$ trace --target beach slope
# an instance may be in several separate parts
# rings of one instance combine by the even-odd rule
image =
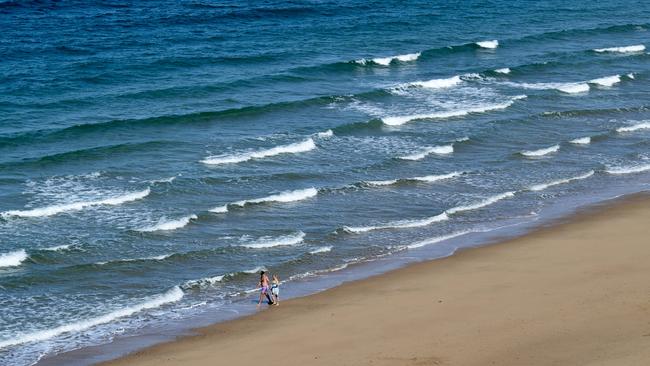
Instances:
[[[462,251],[449,258],[415,264],[386,274],[351,283],[314,295],[284,302],[279,306],[248,317],[200,329],[199,335],[156,346],[105,364],[110,366],[217,365],[454,365],[650,365],[650,199],[646,196],[636,196],[619,202],[587,212],[524,236],[495,245]]]

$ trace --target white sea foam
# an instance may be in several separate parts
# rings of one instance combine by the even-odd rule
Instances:
[[[7,347],[26,343],[43,341],[67,333],[72,333],[81,332],[91,328],[102,324],[109,323],[117,319],[130,316],[139,312],[149,309],[157,308],[166,304],[179,301],[184,295],[182,291],[177,285],[162,295],[154,296],[141,303],[113,311],[104,315],[84,320],[81,320],[53,328],[27,333],[19,334],[10,339],[0,341],[0,349]]]
[[[473,113],[482,113],[490,111],[505,109],[509,107],[517,100],[525,98],[527,97],[525,95],[515,96],[512,100],[503,103],[482,105],[465,109],[442,111],[424,114],[418,114],[402,116],[383,117],[382,120],[384,124],[394,126],[402,125],[411,121],[425,119],[438,119],[464,116]]]
[[[503,84],[508,85],[515,87],[519,87],[527,89],[538,90],[545,90],[554,89],[565,93],[572,94],[588,92],[590,88],[589,84],[586,82],[578,82],[556,83],[525,83],[503,82]]]
[[[391,185],[395,184],[399,182],[407,182],[411,181],[422,182],[433,182],[441,180],[453,178],[461,175],[463,173],[457,172],[452,172],[452,173],[440,175],[434,175],[413,177],[398,179],[378,181],[369,181],[363,182],[369,185],[382,186]]]
[[[418,152],[411,154],[399,157],[399,159],[403,160],[407,160],[414,161],[420,160],[431,154],[436,154],[445,155],[453,153],[454,149],[453,144],[449,144],[451,145],[446,145],[430,147],[427,147]]]
[[[51,247],[44,248],[41,250],[50,251],[63,251],[68,250],[74,245],[72,244],[64,244],[66,245],[62,245]]]
[[[607,52],[614,53],[626,53],[641,52],[645,50],[647,48],[643,45],[630,45],[632,46],[614,47],[608,48],[594,49],[595,52],[603,53]]]
[[[595,173],[593,170],[581,175],[569,178],[563,179],[541,184],[531,186],[528,190],[535,191],[540,191],[550,187],[567,183],[574,181],[588,178],[594,175]]]
[[[329,252],[332,250],[333,246],[323,246],[325,247],[320,247],[313,250],[308,253],[313,254],[317,254]]]
[[[271,203],[274,202],[284,203],[298,201],[314,197],[318,194],[318,190],[312,187],[312,188],[303,189],[291,191],[285,191],[280,193],[257,199],[243,200],[231,203],[231,205],[243,207],[249,204]]]
[[[195,280],[190,280],[185,282],[185,283],[182,287],[186,289],[188,288],[197,287],[201,287],[214,285],[222,281],[227,275],[217,275],[219,276],[215,276],[203,278]]]
[[[650,129],[650,122],[645,122],[637,124],[618,128],[616,131],[620,133],[629,132],[633,132],[638,130],[649,129]]]
[[[240,246],[253,249],[259,249],[275,247],[280,246],[290,246],[299,244],[303,242],[305,236],[305,232],[300,231],[289,235],[274,237],[262,237],[252,242],[243,244]]]
[[[141,199],[149,195],[151,189],[147,188],[145,190],[99,200],[84,201],[55,205],[32,209],[24,210],[17,210],[5,211],[0,215],[4,217],[16,216],[21,217],[44,217],[58,214],[64,212],[81,210],[90,206],[111,205],[119,205],[124,203]]]
[[[433,223],[448,220],[448,215],[445,213],[443,213],[438,215],[434,216],[416,220],[402,220],[396,221],[381,225],[373,226],[356,227],[344,226],[343,230],[350,233],[361,233],[378,230],[393,229],[399,229],[420,227],[427,226]]]
[[[246,270],[241,271],[244,273],[251,274],[255,274],[267,269],[263,266],[258,266],[252,269]]]
[[[333,136],[334,134],[332,130],[330,129],[327,130],[322,132],[320,132],[316,133],[316,137],[323,139],[325,139]]]
[[[172,256],[174,254],[164,254],[166,255],[153,256],[149,257],[135,258],[119,259],[108,261],[97,262],[94,264],[99,265],[105,265],[111,263],[127,262],[146,261],[158,261],[163,260]]]
[[[570,141],[569,142],[573,144],[583,145],[590,144],[591,142],[591,137],[583,137],[581,138],[577,138]]]
[[[628,78],[633,80],[634,78],[635,80],[635,74],[633,73],[629,73],[625,75],[628,77]]]
[[[595,84],[606,87],[610,87],[620,82],[622,80],[621,79],[620,75],[612,75],[614,76],[610,76],[593,79],[588,82],[594,84]]]
[[[211,209],[208,211],[215,213],[227,213],[228,211],[227,203],[226,205],[218,206]]]
[[[18,266],[29,257],[24,249],[21,249],[16,251],[0,254],[0,268],[9,267],[13,267]]]
[[[178,219],[172,220],[161,219],[158,223],[151,226],[141,228],[136,231],[144,232],[167,231],[175,230],[183,227],[190,223],[190,221],[198,219],[197,215],[192,214],[188,216],[182,217]]]
[[[477,203],[468,205],[455,207],[447,210],[446,213],[450,215],[460,212],[473,210],[482,208],[495,203],[504,199],[510,198],[515,195],[515,191],[510,191],[487,198]]]
[[[508,74],[511,73],[511,69],[509,68],[502,68],[494,70],[496,73],[504,74]]]
[[[448,88],[460,84],[462,81],[460,76],[454,76],[449,78],[435,79],[430,80],[426,81],[418,81],[404,84],[400,87],[418,87],[430,89],[435,89]]]
[[[227,154],[207,157],[200,162],[210,165],[233,164],[248,161],[254,159],[259,159],[284,154],[293,154],[311,151],[317,147],[311,137],[306,140],[291,144],[273,147],[273,148],[250,152],[243,152],[235,154]]]
[[[560,147],[559,145],[555,145],[550,147],[536,150],[524,151],[520,152],[522,153],[520,154],[528,157],[537,157],[547,155],[559,151]]]
[[[384,66],[389,66],[393,61],[408,62],[417,60],[421,54],[420,52],[417,53],[406,54],[379,58],[374,58],[370,60],[364,59],[354,61],[359,64],[366,65],[370,61],[376,64]]]
[[[414,243],[406,246],[409,249],[414,249],[429,245],[438,243],[447,240],[461,236],[470,233],[470,231],[461,231],[459,232],[454,233],[447,235],[441,236],[420,241]]]
[[[161,179],[153,180],[151,182],[152,184],[161,183],[169,183],[173,182],[176,178],[176,176],[174,176],[170,177]]]
[[[498,40],[491,40],[489,41],[482,41],[476,42],[477,45],[482,48],[490,49],[494,49],[498,47],[500,45],[499,44]]]
[[[606,170],[607,173],[612,174],[620,175],[621,174],[627,174],[644,172],[650,170],[650,164],[646,164],[644,165],[629,166],[619,167],[608,167]]]

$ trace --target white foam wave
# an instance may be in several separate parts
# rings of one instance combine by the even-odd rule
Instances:
[[[639,130],[648,129],[650,129],[650,122],[645,122],[637,124],[618,128],[616,131],[620,133],[627,132],[631,132]]]
[[[545,90],[554,89],[565,93],[572,94],[588,92],[590,88],[589,84],[586,82],[579,82],[557,83],[519,83],[505,82],[502,84],[509,85],[515,87],[519,87],[527,89],[538,90]]]
[[[303,189],[291,191],[286,191],[276,194],[261,198],[256,199],[244,200],[231,203],[231,205],[243,207],[248,204],[252,204],[269,203],[275,202],[284,203],[298,201],[314,197],[318,194],[318,190],[312,187],[312,188]]]
[[[492,40],[488,41],[482,41],[476,42],[477,45],[482,48],[491,49],[496,49],[499,45],[499,44],[498,40]]]
[[[611,53],[626,53],[641,52],[645,50],[647,48],[643,45],[632,45],[630,46],[616,47],[606,48],[594,49],[595,52],[604,53],[608,52]]]
[[[218,206],[213,208],[209,210],[209,212],[218,213],[227,213],[228,211],[227,203],[226,205]]]
[[[260,238],[255,241],[250,243],[245,243],[240,246],[253,249],[259,249],[275,247],[280,246],[290,246],[299,244],[303,242],[305,236],[305,232],[300,231],[293,234],[283,236],[275,237],[264,237]]]
[[[371,181],[363,182],[369,185],[382,186],[391,185],[395,184],[399,182],[407,182],[411,181],[422,182],[433,182],[441,180],[453,178],[461,175],[463,173],[457,172],[452,172],[452,173],[440,175],[434,175],[413,177],[398,179],[379,181]]]
[[[646,171],[650,170],[650,164],[645,164],[647,165],[641,165],[622,167],[608,167],[606,170],[607,173],[612,174],[620,175],[621,174],[626,174],[637,173]]]
[[[430,147],[427,147],[418,152],[411,154],[399,157],[399,159],[403,160],[407,160],[414,161],[420,160],[431,154],[435,153],[436,154],[445,155],[453,153],[454,149],[453,144],[449,144],[451,145],[446,145]]]
[[[313,250],[308,253],[313,254],[317,254],[329,252],[332,250],[333,246],[323,246],[325,247],[320,247]]]
[[[29,257],[24,249],[19,250],[2,254],[0,254],[0,268],[9,267],[13,267],[18,266]]]
[[[438,215],[422,219],[416,220],[401,220],[392,222],[382,225],[375,226],[355,227],[344,226],[343,230],[350,233],[361,233],[378,230],[393,229],[399,229],[420,227],[427,226],[433,223],[448,220],[448,215],[445,213],[443,213]]]
[[[384,186],[396,184],[398,182],[397,178],[392,180],[372,181],[365,181],[364,183],[368,185],[375,186]]]
[[[418,114],[402,116],[383,117],[382,122],[387,125],[394,126],[399,126],[411,121],[425,119],[439,119],[463,116],[473,113],[482,113],[490,111],[505,109],[509,107],[517,100],[526,98],[525,94],[515,97],[511,100],[504,103],[483,105],[464,109],[445,111],[423,114]]]
[[[104,315],[59,326],[54,328],[46,329],[29,333],[18,334],[10,339],[0,341],[0,349],[7,347],[26,343],[43,341],[67,333],[81,332],[91,328],[102,324],[109,323],[117,319],[130,316],[139,312],[149,309],[157,308],[166,304],[179,301],[184,295],[182,290],[177,285],[162,295],[154,296],[141,303],[110,312]]]
[[[559,145],[555,145],[550,147],[536,150],[524,151],[521,152],[521,156],[522,155],[529,157],[537,157],[542,156],[553,153],[559,151],[560,147]]]
[[[165,178],[156,180],[152,180],[151,182],[152,184],[161,183],[169,183],[173,182],[176,178],[176,176],[172,176],[172,177]]]
[[[581,175],[569,178],[558,180],[547,183],[540,184],[531,186],[528,190],[535,191],[540,191],[553,186],[564,184],[574,181],[588,178],[594,175],[595,173],[593,170]]]
[[[111,263],[129,262],[144,261],[158,261],[163,260],[172,256],[174,254],[164,254],[166,255],[162,255],[149,257],[136,258],[120,259],[109,261],[96,262],[95,264],[98,265],[105,265]]]
[[[137,231],[144,232],[167,231],[175,230],[183,227],[189,224],[191,220],[194,220],[198,219],[197,215],[192,214],[192,215],[187,216],[174,220],[167,220],[161,219],[157,224],[143,228],[137,229]]]
[[[44,248],[41,250],[48,251],[63,251],[68,250],[74,245],[72,244],[64,244],[66,245],[62,245],[51,247]]]
[[[87,207],[105,205],[119,205],[124,203],[141,199],[149,195],[150,189],[148,188],[142,191],[130,193],[100,200],[75,202],[71,203],[55,205],[45,207],[26,210],[17,210],[5,211],[0,215],[4,217],[14,216],[23,217],[43,217],[55,215],[64,212],[81,210]]]
[[[267,269],[263,266],[258,266],[252,269],[246,270],[241,271],[244,273],[251,274],[255,274]]]
[[[372,59],[373,62],[380,65],[387,66],[393,62],[393,61],[408,62],[414,61],[418,59],[421,54],[422,53],[418,52],[416,53],[406,54],[388,57],[382,58],[376,58]]]
[[[421,241],[416,242],[407,246],[408,249],[414,249],[429,245],[438,243],[447,240],[461,236],[469,233],[472,231],[462,231],[454,233],[451,234],[433,238],[428,239]]]
[[[248,161],[254,159],[259,159],[284,154],[293,154],[311,151],[317,147],[311,138],[300,142],[286,145],[278,146],[268,149],[250,152],[244,152],[236,154],[228,154],[215,156],[211,156],[201,160],[202,163],[210,165],[233,164]]]
[[[402,87],[420,87],[430,89],[436,89],[447,88],[452,87],[461,83],[462,81],[460,76],[454,76],[449,78],[435,79],[430,80],[426,81],[419,81],[403,84]]]
[[[320,132],[316,133],[316,137],[323,139],[325,139],[333,136],[334,134],[332,130],[330,129],[327,130],[322,132]]]
[[[502,68],[494,70],[496,73],[504,74],[508,74],[511,73],[511,69],[509,68]]]
[[[460,206],[452,208],[447,210],[446,213],[451,215],[459,212],[468,211],[482,208],[495,203],[504,199],[513,197],[516,193],[514,191],[510,191],[490,197],[489,197],[484,200],[474,204],[464,206]]]
[[[583,145],[590,144],[591,142],[591,137],[583,137],[581,138],[577,138],[570,141],[569,142],[573,144]]]
[[[201,287],[214,285],[222,281],[227,275],[217,275],[219,276],[215,276],[203,278],[195,280],[190,280],[185,282],[183,286],[183,288]]]
[[[610,76],[593,79],[588,82],[594,84],[595,84],[606,87],[610,87],[622,81],[620,75],[612,75],[614,76]]]
[[[628,78],[633,80],[634,78],[635,80],[635,74],[633,73],[629,73],[625,75],[628,77]]]

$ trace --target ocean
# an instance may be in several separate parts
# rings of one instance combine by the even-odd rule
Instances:
[[[631,1],[401,1],[216,1],[41,1],[0,1],[0,310],[0,365],[30,365],[67,351],[98,345],[170,322],[190,323],[198,317],[254,306],[257,274],[262,268],[281,275],[285,289],[406,253],[413,261],[446,256],[458,248],[478,245],[466,235],[499,229],[515,223],[541,223],[548,212],[565,212],[618,195],[650,189],[650,54],[650,3]]]

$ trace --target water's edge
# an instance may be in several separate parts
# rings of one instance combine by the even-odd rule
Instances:
[[[537,231],[544,230],[578,219],[584,215],[642,197],[647,198],[650,191],[647,184],[642,184],[639,190],[622,192],[614,190],[547,207],[536,216],[509,220],[488,231],[470,232],[461,236],[436,243],[437,254],[433,255],[426,247],[405,251],[381,258],[353,264],[343,270],[322,275],[308,280],[293,282],[288,286],[283,287],[283,300],[298,298],[307,296],[336,287],[347,282],[364,280],[371,277],[384,274],[418,262],[431,261],[453,255],[459,251],[503,242],[528,235]],[[174,320],[162,326],[146,327],[138,330],[133,334],[116,336],[111,343],[85,347],[55,355],[45,357],[34,365],[39,366],[86,366],[117,359],[160,343],[172,342],[182,337],[191,337],[197,335],[197,329],[256,314],[255,294],[233,303],[230,308],[211,311],[188,319]],[[448,246],[449,252],[445,255],[439,255],[441,245]],[[472,244],[463,246],[458,245],[460,241]]]

